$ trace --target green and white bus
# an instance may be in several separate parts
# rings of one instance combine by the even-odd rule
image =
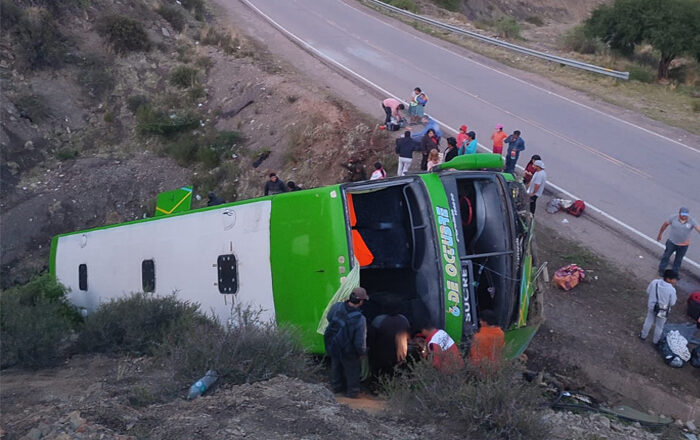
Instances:
[[[402,312],[415,327],[428,319],[447,331],[457,341],[468,342],[482,322],[502,327],[506,336],[505,356],[512,357],[522,354],[541,322],[540,296],[535,289],[532,252],[533,222],[524,200],[524,187],[509,174],[501,173],[502,161],[500,155],[480,154],[458,157],[431,172],[377,180],[341,184],[263,197],[55,236],[52,242],[50,271],[67,288],[70,301],[90,314],[104,301],[142,291],[164,296],[176,292],[180,298],[199,303],[204,312],[212,311],[226,323],[234,304],[250,305],[263,310],[263,317],[299,327],[310,351],[324,353],[323,338],[317,331],[326,309],[351,278],[367,289],[371,300],[362,307],[368,321],[381,313],[388,300],[400,302]]]

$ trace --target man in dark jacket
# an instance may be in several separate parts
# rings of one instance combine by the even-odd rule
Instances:
[[[508,147],[506,155],[506,162],[504,172],[513,174],[521,151],[525,150],[525,144],[524,140],[520,136],[521,134],[519,130],[515,130],[513,134],[507,137],[504,142],[508,144]]]
[[[373,375],[392,374],[395,366],[405,361],[407,354],[408,344],[411,328],[408,319],[400,313],[400,304],[397,300],[392,299],[385,304],[386,313],[379,315],[372,321],[369,332],[370,338],[370,358]]]
[[[352,290],[349,300],[332,306],[327,316],[328,324],[324,337],[326,352],[331,357],[331,385],[334,393],[345,391],[347,397],[354,398],[359,395],[363,359],[366,355],[366,337],[367,331],[366,320],[360,310],[365,301],[369,299],[366,290],[360,286]]]
[[[411,136],[411,131],[405,131],[404,137],[396,139],[396,144],[395,151],[399,156],[397,176],[402,176],[406,174],[412,162],[413,152],[417,150],[420,146],[420,144],[413,140]]]
[[[269,178],[264,187],[264,195],[272,195],[281,193],[289,191],[284,182],[274,173],[270,173]]]

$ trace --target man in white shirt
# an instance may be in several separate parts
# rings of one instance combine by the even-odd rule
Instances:
[[[647,289],[648,299],[647,304],[648,312],[639,339],[646,340],[653,324],[654,326],[653,343],[657,344],[661,338],[666,320],[671,306],[675,305],[677,298],[674,286],[678,279],[678,274],[672,270],[664,270],[663,279],[656,279],[651,282]],[[656,304],[658,304],[658,311],[654,309]]]
[[[547,178],[545,170],[545,166],[542,160],[536,160],[533,164],[533,166],[536,170],[531,180],[527,191],[530,198],[530,212],[534,215],[536,207],[536,202],[539,197],[542,196]]]

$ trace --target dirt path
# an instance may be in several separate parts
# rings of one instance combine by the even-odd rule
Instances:
[[[562,216],[548,216],[542,208],[537,217],[539,222],[553,229],[538,232],[544,258],[549,259],[552,272],[568,253],[552,235],[559,232],[587,245],[591,250],[615,264],[599,263],[592,276],[599,276],[599,280],[569,294],[550,290],[546,305],[547,322],[533,344],[530,352],[532,365],[575,378],[575,383],[595,392],[611,402],[626,402],[639,407],[683,419],[700,421],[700,391],[697,386],[700,371],[688,367],[678,370],[665,366],[650,344],[643,345],[636,336],[642,324],[646,301],[643,293],[647,284],[655,275],[655,265],[660,253],[656,248],[645,248],[612,227],[587,216],[561,224]],[[368,114],[377,114],[378,95],[374,90],[345,77],[302,50],[239,2],[221,0],[222,12],[241,24],[240,30],[251,37],[263,41],[274,54],[288,60],[294,60],[295,67],[317,84],[323,84]],[[687,275],[679,286],[679,304],[700,285],[697,279]],[[581,94],[556,85],[548,84],[556,92],[574,99],[582,99],[594,105],[599,105]],[[513,71],[518,75],[540,83],[548,82],[531,74]],[[647,120],[643,116],[624,111],[624,118],[634,120]],[[677,306],[672,319],[682,320],[682,308]],[[670,133],[670,128],[654,123],[654,130]],[[625,269],[629,276],[622,277],[609,266]],[[662,222],[667,213],[654,213]],[[609,111],[621,111],[600,103]]]

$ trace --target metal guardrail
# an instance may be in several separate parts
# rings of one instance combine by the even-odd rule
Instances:
[[[483,42],[496,45],[511,50],[532,56],[580,69],[604,75],[627,80],[629,79],[629,72],[622,72],[582,62],[553,55],[527,48],[469,31],[429,18],[419,15],[383,2],[379,0],[367,0],[368,2],[424,23],[479,40]]]

